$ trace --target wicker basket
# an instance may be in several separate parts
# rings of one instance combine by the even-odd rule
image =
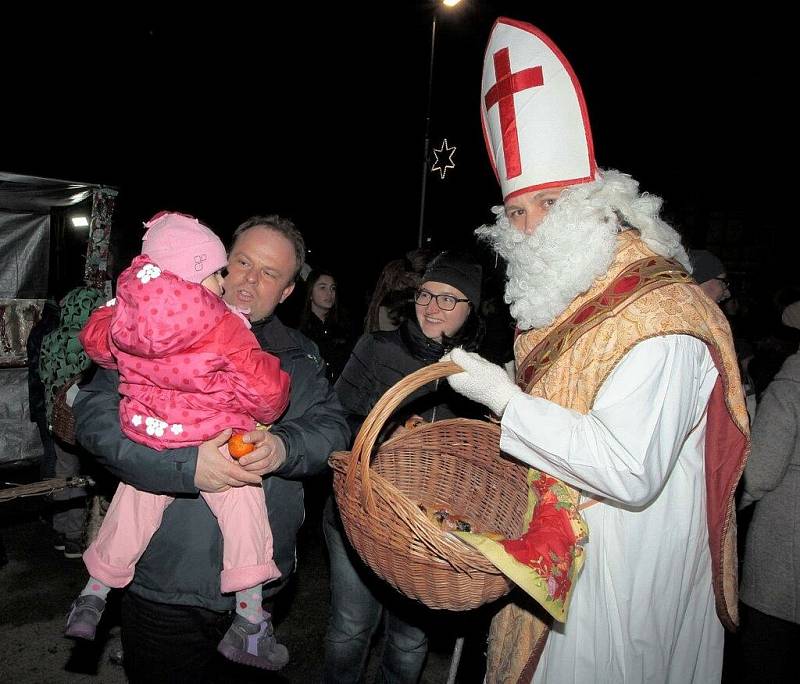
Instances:
[[[371,468],[369,457],[385,421],[408,395],[425,384],[462,370],[450,362],[433,364],[406,377],[385,393],[364,421],[351,452],[336,452],[330,457],[334,473],[334,490],[346,535],[363,560],[379,575],[402,593],[434,609],[468,610],[501,597],[510,590],[510,582],[483,556],[456,537],[442,531],[419,510],[419,501],[438,502],[466,516],[488,530],[495,530],[512,539],[523,533],[523,523],[528,501],[527,468],[499,454],[499,425],[475,420],[455,419],[426,424],[385,442],[376,453]]]
[[[78,375],[71,378],[56,391],[54,397],[52,413],[52,421],[51,428],[54,435],[64,442],[70,445],[74,445],[77,443],[75,430],[76,430],[76,423],[74,414],[71,407],[67,404],[66,395],[71,386],[82,379],[82,375]]]

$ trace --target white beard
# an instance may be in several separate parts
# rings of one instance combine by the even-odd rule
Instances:
[[[511,226],[502,207],[492,208],[497,216],[495,224],[482,226],[476,232],[480,239],[487,241],[508,263],[505,299],[520,329],[541,328],[553,322],[577,296],[587,291],[597,279],[606,274],[616,254],[621,214],[627,223],[639,230],[642,239],[655,253],[680,261],[688,270],[689,261],[676,232],[658,217],[662,201],[657,197],[638,193],[638,184],[628,176],[615,171],[605,171],[602,178],[594,182],[571,187],[565,190],[532,235],[526,235]]]

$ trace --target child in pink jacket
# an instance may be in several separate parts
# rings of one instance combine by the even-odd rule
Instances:
[[[202,444],[227,428],[245,432],[273,422],[282,414],[288,404],[289,378],[273,355],[262,351],[243,314],[231,310],[222,299],[221,269],[227,264],[226,252],[219,238],[196,219],[181,214],[161,212],[148,222],[141,253],[119,277],[115,300],[94,312],[79,336],[87,354],[101,367],[119,369],[120,427],[128,438],[157,450]],[[224,541],[221,591],[236,593],[236,617],[231,627],[251,638],[226,634],[218,648],[229,659],[267,669],[278,669],[288,662],[288,651],[274,640],[268,614],[262,610],[261,585],[280,576],[272,557],[272,540],[262,487],[245,486],[218,493],[200,493],[218,519]],[[65,635],[92,640],[110,587],[124,587],[132,580],[135,566],[161,522],[164,510],[174,500],[170,496],[141,491],[120,482],[96,540],[88,548],[83,557],[91,578],[69,613]]]

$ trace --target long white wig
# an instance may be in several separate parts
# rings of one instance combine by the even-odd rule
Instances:
[[[632,228],[638,229],[643,241],[657,254],[677,260],[691,272],[689,259],[682,245],[678,233],[659,217],[662,199],[646,193],[638,194],[638,183],[629,176],[613,170],[603,171],[596,182],[569,187],[565,190],[532,235],[527,235],[512,228],[501,206],[493,207],[497,222],[477,229],[476,234],[491,245],[508,262],[505,301],[510,304],[511,312],[521,329],[539,328],[549,325],[579,295],[587,291],[595,280],[606,273],[615,256],[618,232]]]

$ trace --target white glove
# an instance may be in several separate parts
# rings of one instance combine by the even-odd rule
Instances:
[[[505,369],[488,361],[475,353],[467,352],[460,348],[455,348],[441,360],[450,360],[462,368],[464,372],[454,374],[448,377],[448,381],[455,391],[470,399],[486,406],[497,416],[501,416],[510,400],[522,391],[509,377]]]

